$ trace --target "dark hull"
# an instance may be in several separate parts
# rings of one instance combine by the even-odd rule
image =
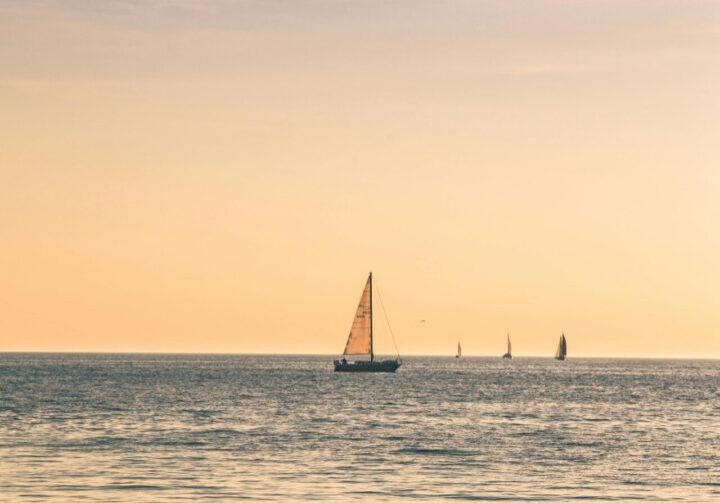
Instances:
[[[555,359],[560,361],[564,361],[566,359],[565,356],[556,356]]]
[[[503,355],[502,358],[503,359],[507,360],[511,360],[512,359],[512,355],[507,353]]]
[[[348,362],[344,363],[336,360],[334,363],[334,368],[335,372],[379,372],[394,373],[399,368],[401,364],[399,360],[372,361],[366,361]]]

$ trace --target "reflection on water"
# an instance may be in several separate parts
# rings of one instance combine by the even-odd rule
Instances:
[[[651,361],[572,359],[562,363],[550,359],[408,358],[397,374],[334,374],[328,357],[235,356],[0,354],[0,501],[186,501],[397,499],[557,500],[562,499],[720,501],[720,361]]]

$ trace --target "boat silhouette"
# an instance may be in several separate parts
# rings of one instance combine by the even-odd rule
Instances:
[[[373,280],[372,272],[370,272],[355,315],[342,358],[334,361],[334,371],[339,372],[394,372],[400,367],[401,363],[399,356],[394,360],[375,360],[373,341],[373,294],[372,290]],[[369,360],[358,360],[348,361],[347,356],[369,356]]]
[[[555,357],[556,360],[561,360],[561,361],[566,359],[567,351],[567,342],[563,332],[561,336],[556,352]]]
[[[507,335],[507,351],[502,357],[502,359],[508,360],[512,359],[511,348],[511,344],[509,336],[509,332]]]

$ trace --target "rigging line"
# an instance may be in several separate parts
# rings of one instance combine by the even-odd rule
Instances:
[[[375,286],[382,309],[386,323],[392,339],[398,358],[400,357],[399,351],[389,320],[387,313],[377,281],[375,279]]]

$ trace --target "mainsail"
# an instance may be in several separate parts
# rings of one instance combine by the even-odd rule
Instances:
[[[372,337],[372,272],[368,278],[366,285],[363,291],[347,341],[343,355],[369,355],[373,358]]]
[[[509,332],[507,335],[507,354],[510,355],[511,355],[511,344],[509,336]]]
[[[559,360],[564,360],[567,354],[567,343],[564,334],[562,334],[559,343],[556,353],[555,358]]]
[[[460,341],[458,341],[458,344],[456,358],[460,358],[462,355],[462,353]]]

